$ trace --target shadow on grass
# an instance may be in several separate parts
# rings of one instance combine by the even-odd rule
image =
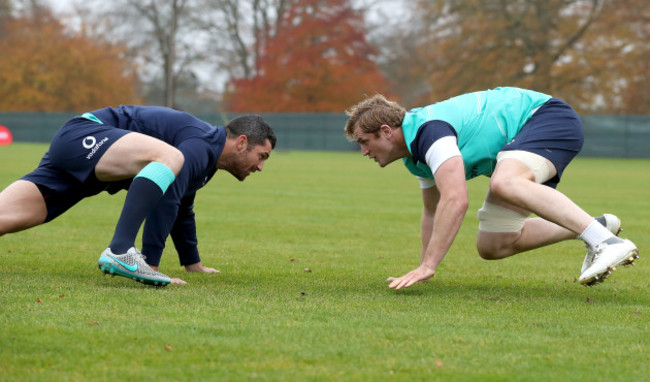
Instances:
[[[528,282],[518,283],[511,280],[500,280],[496,283],[491,279],[463,281],[448,280],[418,284],[409,288],[398,291],[388,291],[400,296],[419,297],[423,296],[440,299],[481,299],[497,303],[502,302],[524,302],[528,303],[543,300],[551,300],[560,303],[611,305],[632,305],[647,304],[647,297],[640,288],[627,286],[623,289],[619,289],[614,281],[609,281],[596,287],[585,287],[577,283],[569,283],[565,282],[541,284]]]
[[[532,303],[539,302],[565,304],[630,305],[647,304],[647,296],[642,288],[626,283],[617,283],[617,279],[623,280],[625,275],[621,274],[618,278],[608,280],[604,284],[591,288],[566,280],[531,281],[502,277],[463,278],[443,277],[423,283],[419,283],[399,291],[388,288],[388,282],[374,274],[365,274],[352,277],[343,275],[295,274],[291,277],[281,272],[271,272],[261,276],[248,277],[243,274],[230,275],[224,274],[213,282],[207,278],[197,280],[200,287],[217,292],[223,288],[229,292],[244,295],[261,295],[271,298],[279,296],[293,296],[297,298],[322,299],[334,297],[356,299],[391,300],[416,299],[472,301],[481,300],[496,303]],[[193,288],[192,281],[183,288]]]

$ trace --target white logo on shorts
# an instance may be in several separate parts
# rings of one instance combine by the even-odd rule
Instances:
[[[94,147],[96,143],[96,141],[95,137],[91,136],[87,136],[83,141],[82,143],[84,148],[86,149],[90,149]]]

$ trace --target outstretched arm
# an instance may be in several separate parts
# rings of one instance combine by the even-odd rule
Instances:
[[[429,188],[422,188],[422,192],[423,210],[421,222],[421,240],[422,244],[420,261],[420,265],[424,262],[426,251],[431,238],[434,224],[434,219],[437,206],[440,199],[440,194],[436,186]]]
[[[195,214],[193,209],[194,205],[195,193],[182,199],[179,209],[177,218],[171,232],[171,236],[179,256],[180,263],[184,266],[187,272],[219,273],[219,271],[213,268],[203,266],[201,262],[197,245],[198,241],[196,231]]]
[[[447,160],[439,167],[434,175],[436,182],[435,189],[423,189],[423,197],[424,211],[422,221],[422,250],[420,262],[420,266],[407,274],[400,277],[392,277],[388,278],[390,288],[399,289],[409,287],[415,283],[429,280],[434,274],[439,264],[447,253],[457,234],[468,206],[467,189],[463,162],[460,155]],[[437,205],[432,209],[433,204]]]

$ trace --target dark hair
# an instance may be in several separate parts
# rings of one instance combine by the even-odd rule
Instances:
[[[242,135],[245,135],[252,146],[263,145],[268,138],[273,148],[275,148],[276,142],[276,136],[268,123],[259,115],[243,115],[235,118],[226,125],[226,130],[228,138],[235,138]]]

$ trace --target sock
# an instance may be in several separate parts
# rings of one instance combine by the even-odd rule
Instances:
[[[601,216],[593,218],[604,227],[608,226],[607,225],[607,222],[605,217],[604,216]],[[581,235],[578,235],[574,238],[577,240],[582,240]]]
[[[166,166],[158,162],[151,162],[140,171],[133,180],[129,188],[121,214],[117,224],[113,238],[109,246],[114,254],[124,254],[130,248],[134,246],[135,239],[142,224],[147,216],[155,206],[164,194],[170,184],[174,181],[175,177],[172,171]]]
[[[579,238],[586,242],[589,246],[594,247],[598,244],[602,242],[612,238],[616,238],[616,236],[612,233],[598,221],[595,218],[584,231],[580,234]]]

